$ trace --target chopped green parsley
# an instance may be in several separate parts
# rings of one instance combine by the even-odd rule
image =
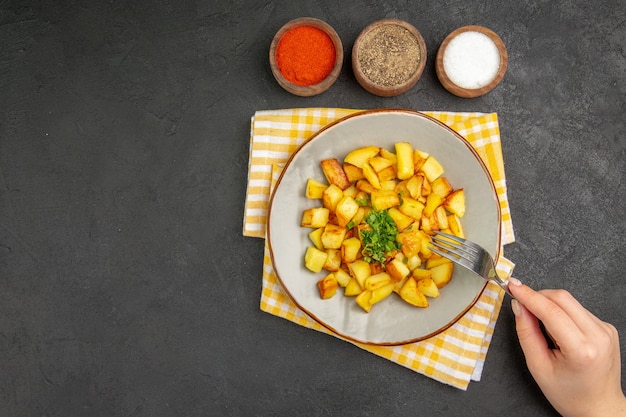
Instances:
[[[367,229],[360,232],[360,236],[363,243],[363,259],[369,263],[378,262],[384,267],[386,259],[392,251],[399,249],[400,245],[396,239],[398,230],[393,220],[387,210],[373,210],[366,216],[365,221],[371,228],[371,230]]]

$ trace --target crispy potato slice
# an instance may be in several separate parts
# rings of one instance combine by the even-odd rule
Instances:
[[[380,180],[376,172],[373,168],[369,163],[370,162],[365,162],[367,163],[364,163],[362,168],[363,170],[363,174],[367,180],[371,185],[374,189],[380,190],[381,188]]]
[[[370,194],[374,191],[376,190],[368,180],[364,178],[357,181],[356,184],[357,189],[364,192],[369,195]]]
[[[441,230],[448,229],[449,227],[447,215],[446,211],[443,206],[438,206],[435,210],[433,214],[436,219],[437,224],[440,231]]]
[[[325,227],[327,223],[328,225],[330,212],[327,208],[323,207],[316,208],[312,208],[304,210],[301,221],[301,227],[320,228]]]
[[[424,173],[429,182],[431,183],[439,177],[444,173],[444,169],[436,159],[431,155],[426,160],[422,166],[421,165],[420,171]]]
[[[394,259],[386,264],[388,273],[391,277],[393,281],[397,282],[402,281],[405,277],[409,276],[411,272],[407,264],[402,261],[403,260],[398,259]]]
[[[371,290],[370,303],[372,306],[377,303],[388,297],[393,291],[395,283],[389,283],[378,287],[374,288],[376,289]]]
[[[384,272],[380,272],[369,276],[365,279],[365,290],[373,290],[379,287],[387,284],[391,282],[391,277],[388,273]]]
[[[351,278],[345,288],[344,293],[345,296],[355,296],[359,294],[363,291],[362,287],[360,286],[358,282],[355,278]]]
[[[393,166],[393,162],[392,161],[381,156],[374,156],[368,160],[368,162],[377,173],[385,169]]]
[[[450,282],[454,268],[454,263],[448,262],[434,267],[430,269],[431,273],[431,277],[434,282],[438,288],[442,288]]]
[[[341,265],[341,251],[338,249],[326,249],[327,256],[326,261],[322,268],[330,272],[335,272],[339,270]]]
[[[390,166],[378,172],[377,173],[378,177],[381,182],[389,181],[393,181],[395,185],[396,173],[396,169],[392,166]]]
[[[438,207],[444,202],[444,198],[440,195],[435,193],[432,193],[427,196],[426,204],[423,211],[423,215],[428,217],[432,215],[435,211],[437,207]]]
[[[323,232],[323,226],[312,231],[308,234],[309,238],[316,248],[320,250],[324,250],[323,245],[321,240],[321,236]]]
[[[414,223],[415,219],[402,213],[401,211],[394,207],[388,209],[388,213],[390,217],[394,220],[395,225],[399,232],[402,232]]]
[[[320,295],[322,299],[328,299],[334,296],[338,288],[338,284],[334,274],[331,273],[319,281],[317,284]]]
[[[461,188],[454,191],[448,195],[443,203],[445,209],[461,218],[465,215],[465,202],[464,189]]]
[[[342,261],[347,264],[351,263],[357,260],[360,254],[362,245],[360,240],[356,237],[350,237],[352,238],[345,239],[342,243],[341,249],[341,253]]]
[[[371,203],[373,208],[380,211],[388,209],[400,205],[400,199],[397,193],[393,190],[376,190],[371,193]]]
[[[431,184],[432,192],[440,195],[445,198],[453,191],[453,189],[450,183],[446,177],[441,176],[434,180]]]
[[[431,271],[428,269],[417,268],[417,269],[412,270],[411,275],[418,281],[422,279],[430,279],[431,277]]]
[[[338,225],[331,224],[327,224],[324,228],[321,237],[322,244],[325,249],[340,249],[343,241],[344,241],[347,230],[346,228]]]
[[[342,164],[335,158],[329,158],[331,159],[321,160],[321,167],[326,178],[330,184],[334,184],[342,190],[348,188],[351,184],[345,172],[344,172]]]
[[[370,304],[371,295],[371,291],[367,290],[366,290],[357,295],[356,298],[356,302],[365,312],[369,313],[372,307],[371,302]]]
[[[325,184],[312,178],[308,178],[305,193],[306,198],[311,199],[318,199],[322,198],[323,191],[328,187],[328,184]]]
[[[361,148],[351,151],[344,159],[344,163],[348,163],[353,165],[359,168],[363,168],[363,166],[369,159],[373,157],[379,153],[380,148],[373,146],[369,146]]]
[[[334,184],[330,184],[324,191],[322,197],[322,202],[323,206],[330,210],[330,211],[335,212],[336,206],[343,197],[343,190]]]
[[[343,165],[343,169],[349,181],[352,183],[364,178],[363,174],[362,169],[351,164],[345,163]]]
[[[409,277],[404,284],[400,291],[400,296],[403,300],[412,305],[416,307],[425,308],[429,305],[428,301],[425,295],[420,292],[417,287],[417,282],[413,277]]]
[[[403,180],[408,179],[414,175],[414,171],[413,152],[412,146],[407,142],[397,142],[395,146],[397,161],[397,175],[398,179]]]
[[[318,249],[313,246],[308,246],[305,255],[305,267],[315,273],[319,272],[322,270],[328,256],[326,252]]]
[[[419,150],[415,150],[413,155],[414,161],[414,168],[415,172],[419,171],[426,160],[428,158],[429,154],[426,153]]]
[[[420,232],[417,230],[410,230],[401,232],[397,235],[396,239],[401,245],[401,250],[404,255],[409,258],[418,254],[422,247],[422,240]]]
[[[387,159],[391,161],[395,164],[397,163],[397,158],[396,154],[384,148],[380,148],[380,156]]]
[[[340,286],[345,288],[348,284],[352,278],[348,272],[343,269],[339,268],[334,274],[335,278]]]
[[[453,262],[448,259],[434,253],[433,254],[427,261],[425,267],[428,271],[429,270],[435,267],[448,262]]]
[[[406,215],[411,217],[416,220],[419,221],[422,215],[425,205],[417,200],[409,197],[403,196],[399,209],[402,213]]]
[[[361,288],[365,288],[365,280],[371,275],[370,264],[363,260],[357,260],[348,264],[348,268],[351,276],[356,279]]]
[[[449,227],[453,235],[457,236],[458,237],[465,238],[465,233],[459,218],[456,214],[449,214],[447,217]]]
[[[337,222],[339,226],[345,227],[352,219],[356,214],[360,207],[352,197],[348,196],[344,196],[337,204],[335,209],[335,213],[337,216]]]
[[[431,278],[425,278],[417,281],[417,287],[418,291],[428,297],[435,298],[439,297],[440,293],[439,289]]]
[[[408,191],[411,198],[416,199],[422,196],[422,186],[424,178],[423,174],[417,174],[408,179],[406,184],[406,188]]]

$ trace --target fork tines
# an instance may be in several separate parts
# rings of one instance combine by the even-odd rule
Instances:
[[[431,250],[435,253],[454,262],[470,268],[472,267],[472,262],[481,252],[469,245],[465,239],[442,232],[437,231],[434,236],[431,237]]]

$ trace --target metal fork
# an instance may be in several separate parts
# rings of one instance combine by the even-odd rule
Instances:
[[[436,231],[434,236],[431,239],[431,250],[435,253],[456,263],[464,267],[480,276],[486,280],[492,281],[499,285],[506,293],[513,297],[508,288],[508,281],[503,280],[497,275],[494,261],[490,254],[482,247],[472,242],[462,238],[442,232]]]

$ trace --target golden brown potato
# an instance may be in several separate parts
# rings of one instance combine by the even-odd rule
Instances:
[[[408,266],[402,260],[398,259],[392,259],[387,265],[387,270],[393,281],[397,282],[402,281],[405,277],[409,276],[411,272]]]
[[[430,193],[427,198],[425,207],[423,211],[423,216],[430,217],[434,212],[436,208],[440,206],[444,202],[444,198],[438,194],[434,193]]]
[[[425,308],[429,305],[428,301],[425,295],[420,292],[417,287],[417,283],[413,277],[409,277],[405,283],[400,291],[400,296],[403,300],[412,305],[416,307]]]
[[[326,261],[322,268],[330,272],[335,272],[339,270],[341,265],[341,251],[337,249],[326,249],[327,256]]]
[[[340,226],[331,224],[327,224],[324,228],[321,237],[322,244],[325,249],[340,249],[343,241],[344,241],[347,230],[345,227]]]
[[[349,264],[348,265],[350,275],[356,279],[358,283],[361,288],[365,288],[365,280],[371,275],[370,264],[363,260],[357,260]]]
[[[363,290],[356,279],[355,278],[351,278],[345,288],[344,293],[345,296],[355,296],[360,294]]]
[[[396,155],[397,159],[397,177],[401,180],[410,179],[414,174],[413,150],[411,145],[407,142],[400,142],[395,144]]]
[[[438,288],[442,288],[450,282],[454,268],[454,263],[448,262],[434,267],[430,269],[431,273],[431,277],[434,282]]]
[[[361,148],[352,151],[344,158],[344,162],[351,164],[360,168],[363,168],[363,166],[369,159],[373,157],[379,153],[379,148],[374,146],[369,146]]]
[[[377,287],[371,290],[370,303],[372,306],[377,303],[388,297],[393,291],[395,283],[388,283]]]
[[[329,210],[334,213],[337,205],[339,201],[343,198],[343,190],[334,184],[330,184],[324,191],[322,195],[322,202],[323,206]]]
[[[301,227],[320,228],[326,226],[329,220],[329,216],[330,212],[327,208],[320,207],[318,208],[313,208],[304,210],[301,221]]]
[[[338,225],[345,227],[352,219],[356,214],[359,209],[359,206],[353,198],[349,196],[344,196],[336,205],[335,211],[337,218]]]
[[[354,183],[360,179],[364,178],[362,169],[351,164],[345,163],[343,165],[343,169],[348,179],[351,183]]]
[[[326,252],[318,249],[313,246],[308,246],[305,255],[305,267],[313,272],[321,272],[326,261],[327,256]]]
[[[348,284],[349,282],[352,278],[349,274],[348,272],[341,268],[340,268],[335,272],[334,273],[335,279],[336,279],[339,286],[345,288]]]
[[[328,185],[320,182],[312,178],[308,178],[305,193],[306,198],[311,199],[318,199],[322,198],[322,194],[324,190],[328,187]]]
[[[320,295],[322,299],[328,299],[334,296],[337,290],[338,286],[337,280],[335,278],[334,274],[331,273],[324,278],[318,281],[318,288]]]
[[[465,200],[464,189],[457,189],[449,194],[443,203],[445,209],[456,215],[460,218],[464,217],[465,211]]]
[[[380,211],[388,209],[392,207],[398,206],[400,203],[400,199],[397,193],[393,190],[376,190],[371,193],[371,204],[374,209]]]
[[[424,173],[429,182],[433,182],[444,173],[444,169],[435,158],[431,154],[426,160],[422,166],[421,165],[420,171]]]
[[[459,218],[456,214],[450,214],[447,218],[449,227],[453,235],[457,236],[458,237],[465,238],[465,233]]]
[[[371,291],[367,290],[366,290],[357,295],[356,298],[356,302],[365,312],[369,313],[372,307],[372,304],[370,303],[371,295]]]
[[[341,163],[335,158],[323,160],[321,162],[321,167],[326,178],[330,184],[334,184],[342,190],[348,188],[351,184],[345,172]]]
[[[413,219],[418,221],[421,219],[422,215],[425,205],[417,200],[407,196],[403,196],[399,209],[402,213],[413,218]]]
[[[376,172],[373,168],[369,163],[370,162],[365,162],[362,167],[363,171],[363,174],[372,187],[377,190],[380,190],[381,186],[380,184],[380,180]]]
[[[432,192],[440,195],[445,198],[449,194],[453,191],[453,189],[450,183],[446,177],[441,176],[431,183]]]
[[[388,213],[390,217],[394,220],[395,225],[399,232],[403,231],[412,225],[416,221],[413,218],[402,213],[401,211],[394,207],[388,209]]]
[[[362,245],[360,239],[353,237],[343,240],[341,248],[341,255],[343,263],[349,264],[357,260],[360,255]]]
[[[425,278],[417,281],[417,287],[418,291],[428,297],[435,298],[439,297],[440,293],[439,289],[431,278]]]

